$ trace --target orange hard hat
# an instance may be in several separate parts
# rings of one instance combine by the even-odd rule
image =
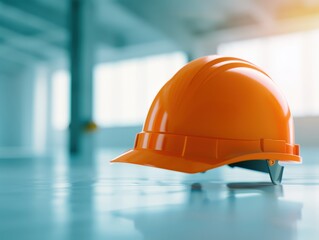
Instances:
[[[299,145],[294,144],[294,133],[293,120],[286,100],[278,87],[265,72],[253,64],[242,59],[212,55],[194,60],[186,65],[180,70],[164,85],[155,98],[148,113],[142,132],[137,134],[134,149],[127,152],[113,160],[112,162],[122,162],[150,166],[187,173],[195,173],[202,172],[224,165],[236,166],[270,173],[271,179],[274,184],[281,182],[283,168],[277,161],[290,162],[302,162],[299,153]]]

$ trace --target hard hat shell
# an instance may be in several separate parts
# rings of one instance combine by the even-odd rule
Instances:
[[[299,154],[299,145],[294,144],[294,133],[293,120],[286,100],[278,87],[266,73],[251,63],[238,58],[217,56],[213,55],[197,59],[187,64],[179,71],[164,85],[155,98],[148,113],[142,132],[137,134],[134,149],[129,151],[113,160],[112,162],[121,162],[139,164],[188,173],[194,173],[201,172],[224,165],[250,160],[265,160],[301,162]]]

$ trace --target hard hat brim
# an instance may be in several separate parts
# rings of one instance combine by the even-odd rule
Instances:
[[[199,162],[195,162],[181,157],[162,154],[156,151],[142,150],[131,150],[127,152],[112,160],[111,163],[128,163],[140,165],[153,167],[180,172],[189,173],[194,173],[203,172],[213,168],[212,165]]]
[[[183,157],[168,155],[158,151],[139,149],[137,150],[131,150],[119,156],[111,161],[111,163],[128,163],[159,168],[169,170],[180,172],[189,173],[195,173],[204,172],[211,169],[230,164],[243,161],[252,160],[265,160],[269,159],[280,160],[286,162],[301,163],[303,159],[299,156],[279,153],[256,153],[243,155],[229,159],[221,161],[217,164],[207,164],[196,159],[187,159]]]

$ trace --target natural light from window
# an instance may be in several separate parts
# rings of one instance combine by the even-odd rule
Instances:
[[[145,118],[152,101],[158,91],[186,62],[186,57],[184,53],[178,52],[164,54],[122,61],[101,64],[96,67],[94,73],[94,87],[93,91],[94,99],[94,106],[93,114],[94,120],[99,126],[106,127],[120,126],[141,125]],[[57,130],[65,130],[69,124],[70,118],[70,99],[70,81],[69,74],[64,70],[59,70],[54,73],[52,79],[52,115],[53,127]]]
[[[225,43],[219,45],[218,54],[238,57],[248,60],[259,66],[266,71],[281,88],[288,101],[294,116],[306,116],[319,115],[319,64],[319,30],[303,32]],[[106,127],[138,125],[142,124],[152,101],[158,91],[186,62],[186,56],[181,51],[153,56],[101,64],[96,67],[94,73],[94,107],[93,111],[94,119],[99,126]],[[61,130],[66,129],[69,123],[69,99],[70,83],[69,76],[66,71],[56,71],[53,77],[53,114],[53,125],[55,129]]]
[[[145,119],[148,110],[155,96],[160,89],[186,62],[186,57],[184,53],[177,52],[142,58],[110,63],[101,64],[96,68],[94,80],[94,118],[98,125],[103,126],[118,126],[141,125]]]
[[[52,77],[52,115],[53,119],[52,120],[54,129],[59,130],[64,130],[68,127],[70,119],[70,115],[69,110],[70,102],[69,98],[70,94],[70,78],[68,72],[64,70],[59,70],[54,73]]]
[[[294,116],[304,116],[319,115],[319,82],[319,30],[304,32],[248,40],[221,44],[218,48],[218,54],[239,57],[252,62],[266,71],[281,88],[289,103],[292,112]]]

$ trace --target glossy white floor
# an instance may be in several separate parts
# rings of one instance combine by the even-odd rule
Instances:
[[[203,174],[189,175],[151,168],[125,164],[109,165],[109,160],[120,152],[116,150],[108,151],[91,156],[71,159],[62,155],[49,158],[28,158],[0,159],[0,239],[42,239],[91,239],[130,240],[145,239],[149,240],[228,239],[278,239],[282,240],[299,239],[319,239],[319,149],[303,149],[304,164],[285,167],[283,186],[272,186],[266,174],[235,168],[223,167]]]

